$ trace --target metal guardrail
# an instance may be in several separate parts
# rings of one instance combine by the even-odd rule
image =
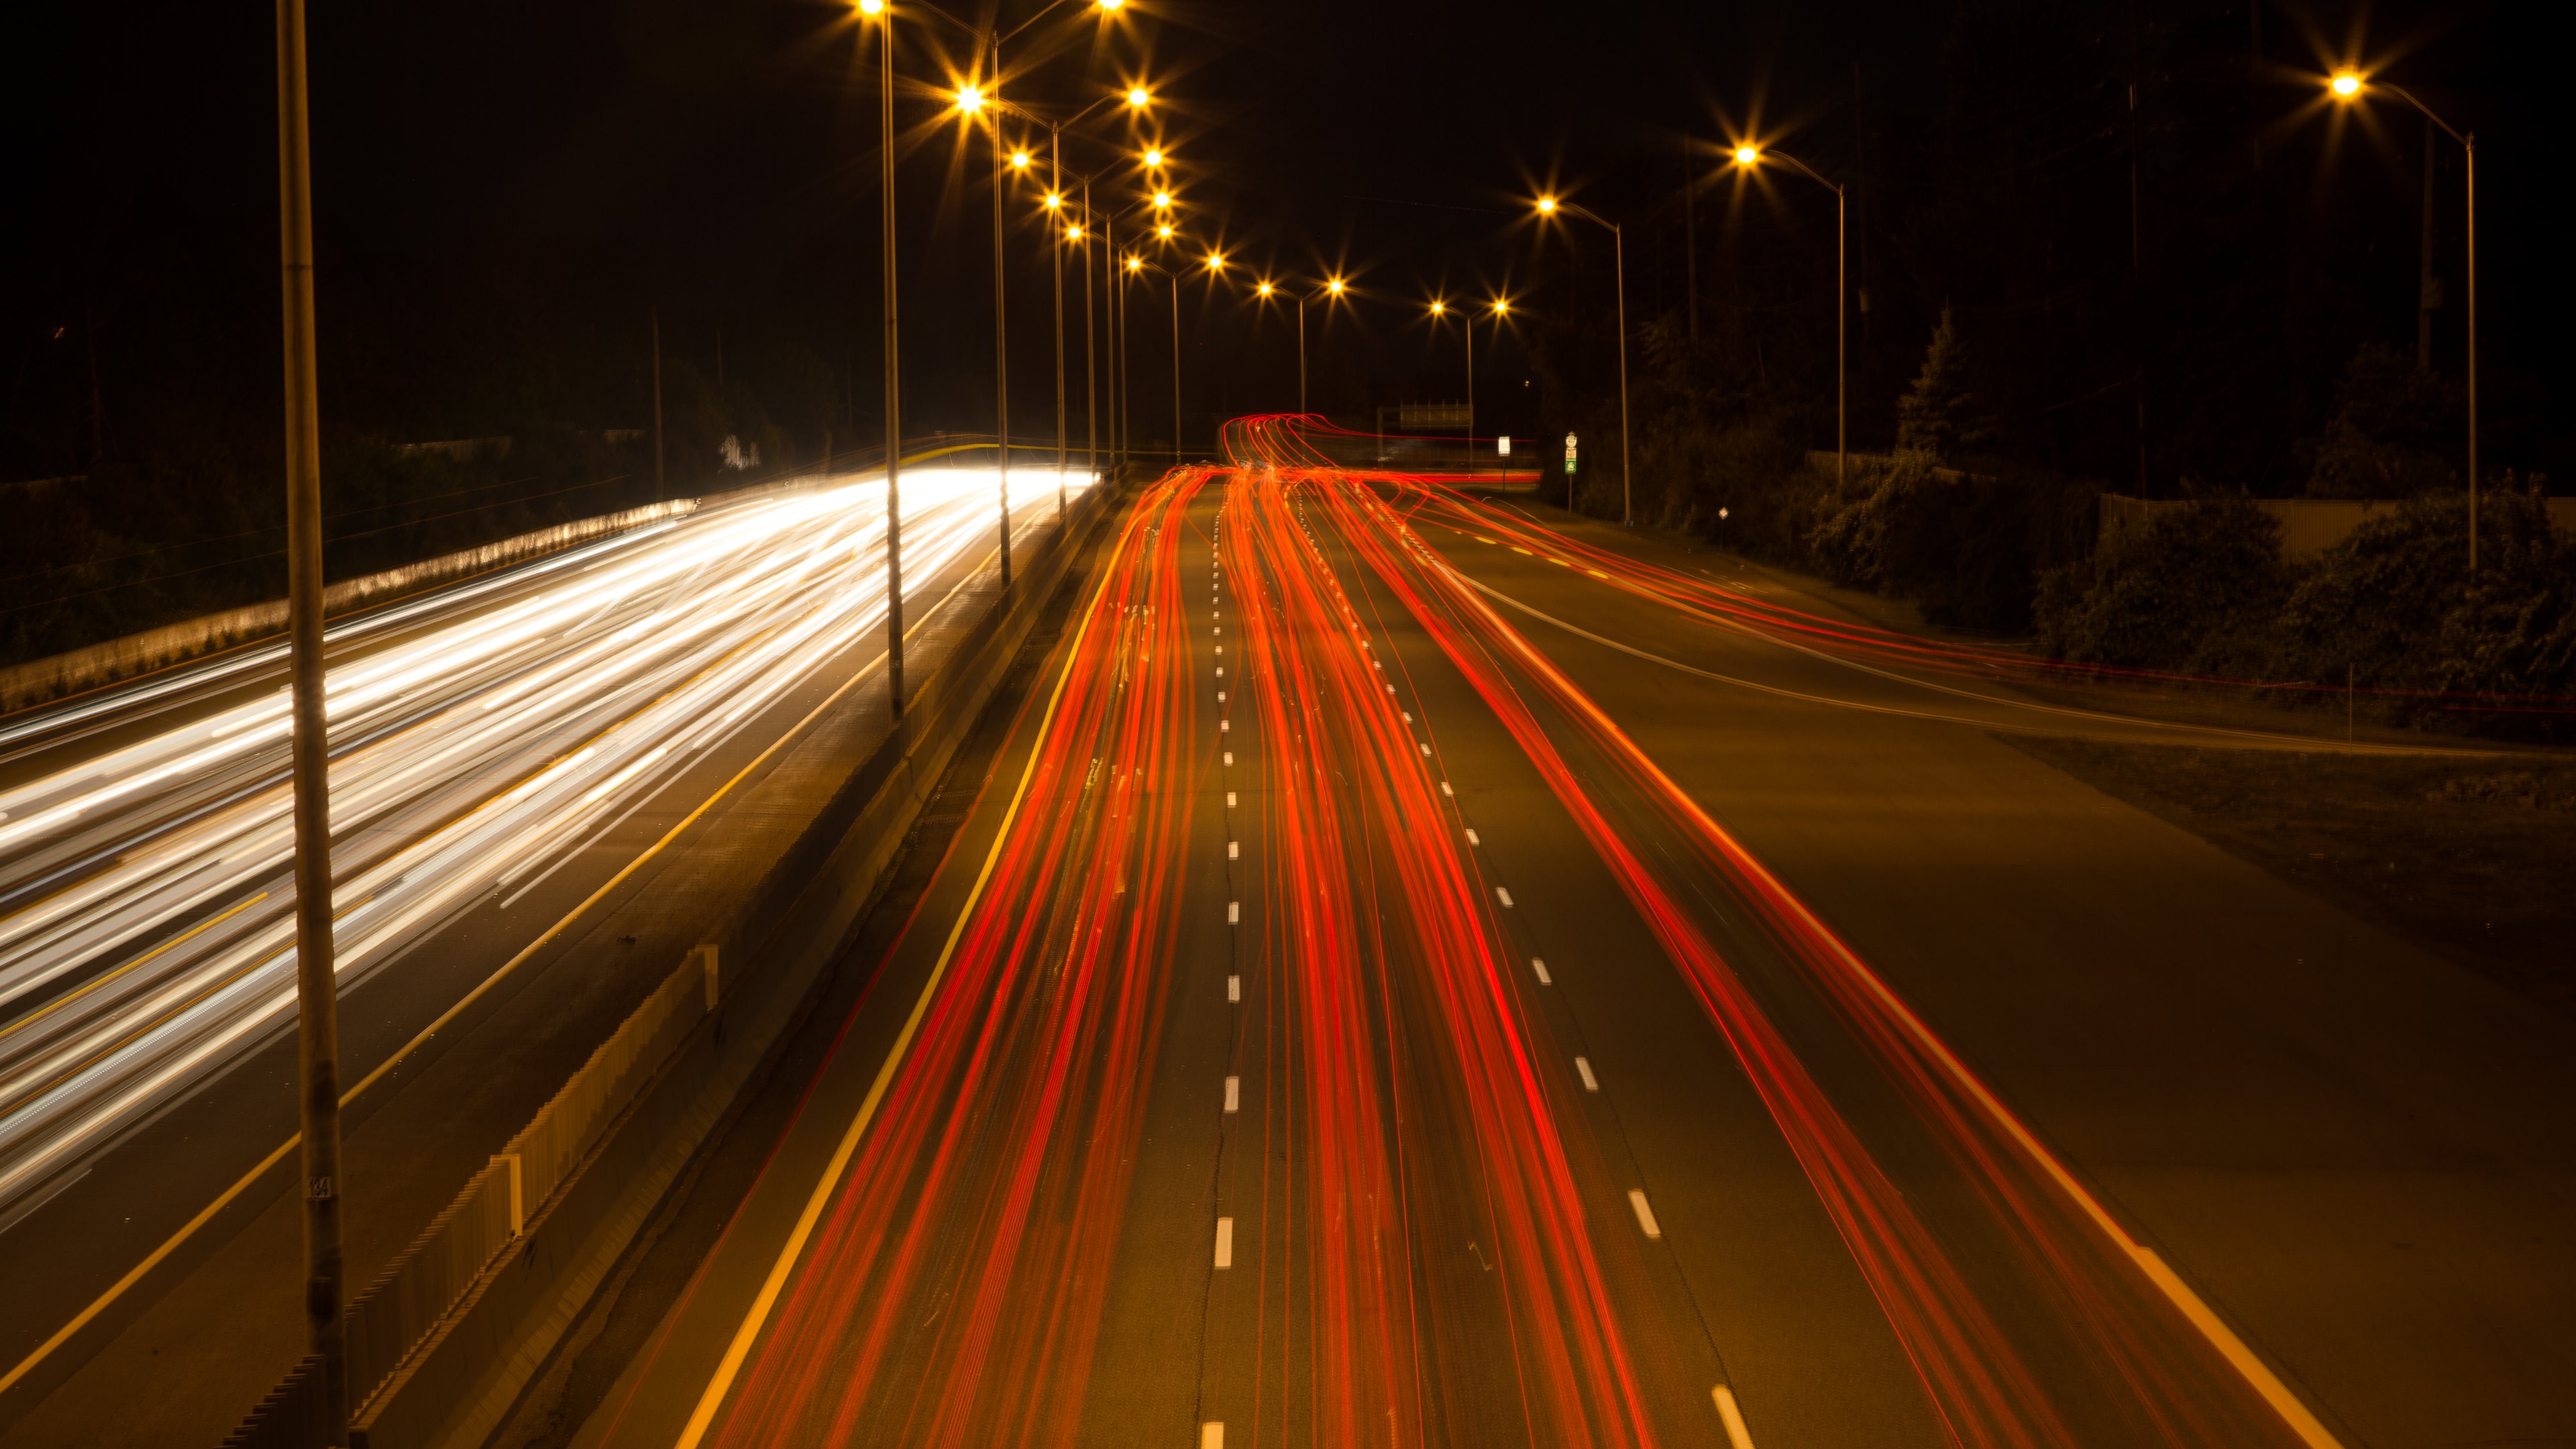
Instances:
[[[344,1323],[350,1410],[353,1421],[446,1315],[523,1234],[529,1221],[592,1151],[604,1133],[719,1000],[718,958],[714,946],[701,946],[643,1003],[377,1279],[345,1308]],[[223,1442],[223,1449],[320,1449],[324,1442],[316,1359],[308,1357]]]

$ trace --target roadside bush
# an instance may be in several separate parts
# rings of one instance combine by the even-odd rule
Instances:
[[[2324,554],[2283,605],[2275,678],[2334,680],[2349,666],[2363,685],[2404,690],[2545,694],[2576,694],[2576,541],[2556,537],[2538,494],[2509,486],[2481,496],[2479,571],[2468,572],[2466,498],[2460,492],[2431,493],[2369,520]]]
[[[2090,522],[2089,492],[2072,481],[2037,471],[1963,472],[1937,467],[1925,451],[1902,451],[1884,459],[1853,459],[1845,484],[1837,491],[1829,475],[1820,475],[1803,542],[1811,565],[1840,583],[1918,599],[1928,621],[2001,634],[2028,629],[2036,579],[2051,561],[2075,554]]]
[[[2120,529],[2101,541],[2092,558],[2052,570],[2041,581],[2034,609],[2043,647],[2058,657],[2088,663],[2213,673],[2242,673],[2268,656],[2268,637],[2293,580],[2279,557],[2278,523],[2248,500],[2226,498],[2158,512],[2143,527]]]

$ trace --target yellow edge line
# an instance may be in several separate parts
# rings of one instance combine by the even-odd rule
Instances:
[[[1028,789],[1072,669],[1104,596],[1109,572],[1102,571],[1051,694],[1021,776],[979,873],[905,1022],[827,1164],[676,1443],[676,1449],[695,1449],[708,1430],[765,1323],[913,1040],[994,869]]]
[[[339,1100],[344,1108],[499,982],[664,849],[738,785],[885,662],[881,653],[733,776],[672,829],[353,1086]],[[0,1378],[2,1396],[148,1274],[301,1143],[300,1131],[277,1147],[70,1320]],[[907,641],[928,623],[929,613],[906,632]]]

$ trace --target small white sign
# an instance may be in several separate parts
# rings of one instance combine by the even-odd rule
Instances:
[[[1507,457],[1511,455],[1512,449],[1512,440],[1507,434],[1497,437],[1497,451],[1499,456]]]

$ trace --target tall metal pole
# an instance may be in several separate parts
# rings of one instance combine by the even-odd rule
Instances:
[[[887,602],[887,646],[889,697],[894,716],[901,717],[905,700],[903,672],[904,636],[899,493],[900,440],[897,236],[894,134],[893,29],[889,18],[880,27],[882,243],[883,269]]]
[[[1627,381],[1624,318],[1624,235],[1621,227],[1613,223],[1618,349],[1618,367],[1622,436],[1623,523],[1633,526],[1633,501],[1630,471],[1628,385]]]
[[[1844,482],[1847,463],[1848,329],[1847,315],[1848,295],[1848,199],[1844,188],[1836,187],[1838,240],[1837,301],[1837,493]]]
[[[1010,547],[1012,529],[1008,485],[1008,395],[1005,302],[1004,210],[1008,164],[1000,131],[998,108],[990,124],[994,163],[993,186],[993,248],[996,372],[997,475],[1000,511],[999,526],[999,563],[1001,587],[1010,588],[1012,578]],[[998,36],[993,45],[994,77],[1000,76]]]
[[[1132,383],[1128,372],[1127,359],[1129,330],[1127,319],[1128,294],[1123,279],[1115,294],[1117,353],[1115,370],[1122,466],[1133,461],[1134,448],[1132,408]]]
[[[1083,270],[1086,365],[1086,435],[1087,469],[1095,480],[1098,472],[1097,350],[1094,335],[1094,271],[1088,264],[1092,221],[1087,180],[1083,190],[1082,212],[1085,224],[1084,249],[1086,260]]]
[[[1307,410],[1307,379],[1305,337],[1305,297],[1301,294],[1296,298],[1297,316],[1299,398],[1299,412],[1302,416]]]
[[[1472,330],[1473,316],[1471,311],[1461,308],[1462,328],[1465,338],[1467,424],[1465,434],[1470,475],[1474,472],[1475,456]]]
[[[2470,537],[2470,572],[2478,570],[2479,437],[2478,432],[2478,345],[2477,260],[2474,132],[2462,135],[2465,156],[2467,219],[2465,272],[2467,297],[2466,382],[2468,422],[2468,486]]]
[[[1173,449],[1173,468],[1178,469],[1181,461],[1181,430],[1180,375],[1181,361],[1178,322],[1178,271],[1169,273],[1171,284],[1174,430]]]
[[[330,843],[317,377],[304,0],[279,0],[277,11],[282,310],[284,366],[298,1015],[298,1073],[307,1345],[320,1362],[326,1443],[347,1444],[348,1401],[343,1335],[343,1278],[333,890]]]
[[[1064,521],[1067,506],[1064,474],[1068,449],[1068,421],[1064,348],[1063,265],[1067,240],[1063,234],[1060,176],[1060,132],[1051,132],[1051,174],[1049,195],[1056,201],[1049,214],[1049,224],[1055,233],[1050,250],[1053,262],[1055,369],[1058,430],[1057,469],[1059,501],[1058,524]]]
[[[658,306],[650,308],[654,466],[654,499],[656,503],[667,501],[665,469],[664,416],[659,343]]]

